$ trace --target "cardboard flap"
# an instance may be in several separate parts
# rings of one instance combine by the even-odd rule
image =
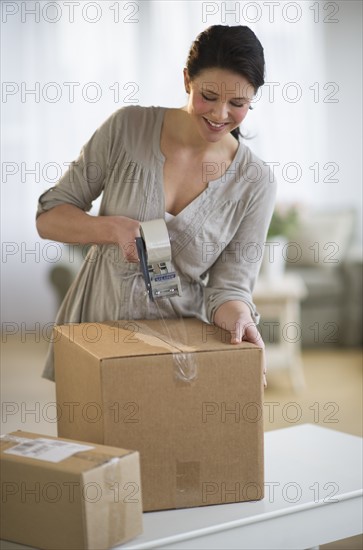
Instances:
[[[111,321],[99,323],[87,323],[60,325],[55,328],[55,338],[59,339],[64,337],[69,341],[85,349],[99,359],[107,359],[121,357],[174,354],[204,351],[226,351],[238,348],[252,349],[258,347],[248,341],[231,346],[229,332],[213,325],[202,323],[198,320],[193,318],[185,319],[147,320],[129,320]]]
[[[70,324],[64,325],[60,325],[55,328],[56,333],[55,339],[65,338],[70,342],[87,350],[87,352],[99,359],[106,359],[120,357],[179,353],[180,350],[154,334],[145,334],[138,325],[136,321],[117,321],[113,322]]]
[[[241,342],[243,343],[231,346],[231,337],[228,331],[214,325],[202,322],[195,318],[179,318],[181,319],[153,320],[132,321],[138,325],[141,331],[151,331],[161,339],[171,343],[181,351],[185,352],[214,351],[212,350],[227,351],[241,348],[248,349],[254,349],[259,347],[249,342]]]

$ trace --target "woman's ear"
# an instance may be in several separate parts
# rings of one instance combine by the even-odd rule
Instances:
[[[184,76],[184,81],[185,89],[186,93],[190,94],[190,78],[188,73],[187,68],[184,68],[183,72]]]

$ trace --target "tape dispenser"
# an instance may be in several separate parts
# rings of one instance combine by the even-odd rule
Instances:
[[[141,237],[136,237],[136,245],[147,292],[152,302],[156,298],[170,297],[182,295],[182,291],[179,277],[172,268],[171,263],[171,248],[168,230],[164,219],[157,219],[140,223],[140,233]]]

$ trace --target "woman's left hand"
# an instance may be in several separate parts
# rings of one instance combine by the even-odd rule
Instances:
[[[260,334],[257,329],[256,324],[253,322],[250,310],[247,304],[241,301],[230,300],[221,305],[216,311],[214,317],[214,324],[230,332],[231,336],[231,344],[236,344],[247,341],[252,343],[263,349],[263,373],[264,385],[266,388],[266,368],[265,345]]]

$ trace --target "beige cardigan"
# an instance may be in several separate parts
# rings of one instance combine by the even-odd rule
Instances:
[[[115,245],[93,245],[66,296],[56,318],[56,324],[126,319],[147,319],[160,317],[158,306],[165,317],[195,316],[207,322],[213,322],[214,311],[223,303],[230,300],[242,300],[249,305],[254,321],[258,323],[259,317],[252,300],[252,293],[261,262],[267,230],[272,215],[276,192],[276,184],[270,169],[241,142],[231,165],[221,178],[209,182],[208,187],[176,216],[167,222],[171,243],[173,264],[181,279],[183,296],[160,299],[157,305],[148,300],[139,264],[124,262],[121,250]],[[164,218],[163,168],[164,158],[160,149],[160,134],[166,107],[127,106],[116,111],[98,128],[58,183],[41,195],[36,216],[62,203],[70,203],[86,211],[90,209],[94,200],[103,192],[99,215],[122,215],[141,221]],[[54,379],[53,352],[50,347],[43,374],[44,378]]]

